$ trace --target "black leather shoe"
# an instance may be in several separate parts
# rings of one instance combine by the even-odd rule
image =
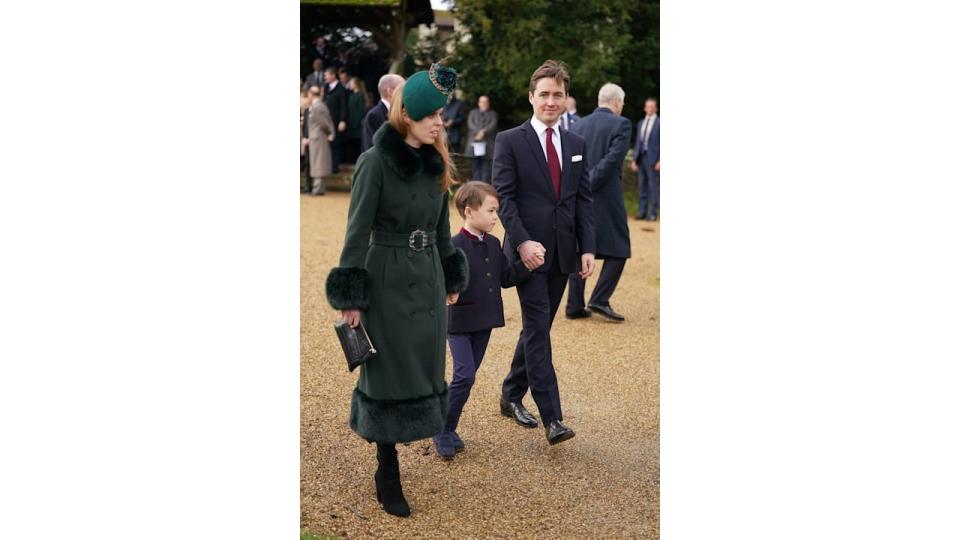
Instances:
[[[562,422],[558,420],[553,420],[545,429],[547,438],[550,445],[554,445],[572,438],[575,436],[574,431],[568,427],[562,424]]]
[[[583,308],[578,309],[580,310],[572,311],[566,311],[566,318],[571,319],[576,319],[587,318],[591,316],[591,312]]]
[[[603,306],[592,304],[591,303],[588,307],[593,311],[600,314],[609,319],[616,321],[624,321],[625,319],[623,316],[616,312],[609,306]]]
[[[501,397],[500,404],[500,411],[503,416],[512,417],[520,426],[527,428],[536,428],[539,424],[531,413],[523,406],[522,402],[508,402]]]

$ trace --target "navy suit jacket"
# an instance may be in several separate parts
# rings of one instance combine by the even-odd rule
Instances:
[[[507,261],[498,238],[488,233],[481,242],[459,232],[450,239],[455,247],[462,249],[466,257],[469,270],[469,281],[466,289],[461,292],[457,303],[448,307],[448,333],[468,333],[505,326],[501,292],[501,288],[512,287],[529,276],[529,272],[519,260],[512,264]]]
[[[631,136],[630,120],[615,113],[607,107],[598,107],[594,112],[572,126],[570,131],[584,137],[587,145],[587,164],[592,187],[597,249],[595,253],[597,258],[610,258],[623,259],[631,257],[631,250],[627,217],[624,202],[622,183],[623,167]]]
[[[361,153],[373,146],[373,137],[376,132],[386,121],[388,117],[388,111],[384,103],[381,99],[375,106],[368,111],[363,121],[363,125],[361,145]]]
[[[501,198],[499,216],[506,231],[504,250],[511,265],[518,259],[517,247],[527,240],[539,241],[546,249],[545,263],[534,272],[547,272],[557,257],[561,273],[568,274],[579,270],[581,253],[596,253],[591,187],[588,174],[585,140],[578,135],[565,130],[559,130],[562,149],[561,164],[560,197],[558,201],[550,178],[544,153],[535,130],[528,120],[519,126],[499,133],[496,137],[492,181]],[[573,156],[582,156],[574,163]]]
[[[660,160],[660,118],[659,114],[655,120],[649,136],[647,145],[648,149],[647,153],[643,157],[645,162],[652,166]],[[641,152],[643,146],[642,141],[641,134],[644,118],[637,123],[637,142],[634,149],[633,157],[634,161],[640,164]]]

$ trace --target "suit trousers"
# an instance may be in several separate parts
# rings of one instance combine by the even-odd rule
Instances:
[[[334,141],[330,142],[331,154],[331,164],[332,168],[330,172],[335,173],[339,172],[339,165],[341,161],[346,134],[344,133],[337,132]]]
[[[549,272],[533,272],[526,281],[517,285],[522,315],[522,329],[509,372],[503,383],[502,398],[512,402],[520,402],[529,388],[544,424],[563,418],[556,375],[553,364],[550,331],[566,285],[568,276],[560,271],[558,258],[554,255]]]
[[[489,183],[491,182],[490,175],[491,169],[489,160],[484,157],[478,158],[471,158],[472,162],[472,179],[482,181]]]
[[[609,301],[621,277],[625,265],[626,259],[604,258],[602,268],[598,280],[590,299],[589,304],[609,307]],[[574,273],[569,275],[569,287],[566,308],[567,314],[584,309],[585,280],[580,278],[579,274]]]
[[[456,430],[461,414],[475,381],[475,377],[482,361],[491,335],[491,329],[474,332],[459,334],[448,334],[448,341],[453,359],[453,377],[449,389],[449,409],[444,430],[451,432]]]
[[[659,214],[659,193],[660,183],[659,172],[654,170],[654,163],[648,163],[645,158],[640,161],[640,170],[638,174],[639,203],[638,208],[638,215],[654,218]]]

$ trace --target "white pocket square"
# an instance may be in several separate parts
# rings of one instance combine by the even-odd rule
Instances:
[[[577,162],[582,161],[582,155],[573,155],[572,158],[572,162]]]

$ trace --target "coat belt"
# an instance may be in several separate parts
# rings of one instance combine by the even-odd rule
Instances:
[[[378,245],[394,247],[406,247],[416,251],[421,251],[427,247],[436,244],[436,231],[424,231],[419,229],[408,233],[400,233],[378,230],[373,230],[371,234],[371,243]]]

